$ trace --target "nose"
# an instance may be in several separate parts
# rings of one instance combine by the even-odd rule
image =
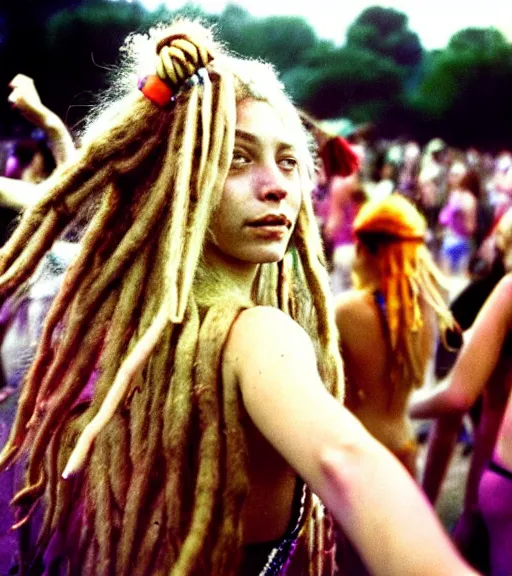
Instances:
[[[263,196],[264,200],[278,202],[286,198],[288,192],[282,188],[269,188],[263,192]]]
[[[262,166],[259,176],[258,188],[260,196],[264,201],[278,202],[286,198],[288,194],[285,178],[274,161],[263,166]]]

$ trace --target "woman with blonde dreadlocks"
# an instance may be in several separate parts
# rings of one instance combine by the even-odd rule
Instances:
[[[45,511],[34,554],[24,560],[25,573],[34,574],[137,575],[332,574],[334,569],[330,518],[312,492],[319,496],[377,574],[474,574],[458,556],[427,503],[404,470],[340,403],[342,375],[319,238],[311,206],[311,163],[300,119],[268,65],[234,59],[213,42],[207,29],[182,21],[128,42],[132,50],[156,49],[156,68],[135,87],[100,118],[100,129],[84,140],[77,161],[49,180],[46,195],[26,215],[0,256],[0,291],[6,297],[25,281],[59,234],[86,207],[92,212],[77,255],[47,316],[36,357],[26,377],[16,419],[0,461],[3,468],[23,457],[28,465],[23,486],[12,501],[19,511],[16,529],[25,525],[38,505]],[[377,492],[370,479],[382,478]]]
[[[426,222],[412,204],[401,195],[394,194],[383,200],[370,202],[363,207],[354,223],[356,242],[356,257],[354,268],[355,288],[340,295],[336,304],[336,320],[339,332],[346,376],[346,405],[375,437],[392,451],[414,477],[416,472],[416,441],[407,413],[407,404],[412,391],[423,384],[428,360],[431,358],[437,336],[436,323],[442,336],[457,334],[458,328],[443,297],[443,278],[425,245]]]

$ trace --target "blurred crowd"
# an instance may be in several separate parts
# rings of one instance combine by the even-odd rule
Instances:
[[[423,145],[408,139],[378,140],[371,125],[358,128],[344,139],[323,129],[321,123],[305,116],[305,123],[317,141],[319,159],[313,205],[323,239],[333,295],[336,299],[337,322],[347,382],[347,406],[383,444],[391,450],[413,476],[417,477],[417,440],[409,418],[431,419],[429,456],[422,483],[428,497],[435,504],[454,446],[463,430],[469,437],[474,454],[461,519],[454,537],[461,550],[482,573],[504,574],[495,562],[511,562],[499,551],[492,552],[494,567],[489,573],[489,551],[501,547],[502,529],[496,530],[488,501],[482,514],[478,494],[484,479],[491,484],[486,472],[495,452],[510,393],[511,366],[504,360],[499,334],[487,340],[488,323],[503,322],[503,337],[508,334],[509,311],[497,312],[505,296],[492,296],[496,290],[509,291],[507,274],[512,268],[512,150],[492,154],[472,148],[456,149],[438,137]],[[74,142],[63,122],[42,104],[31,78],[17,76],[11,84],[10,102],[33,126],[27,137],[0,142],[0,160],[4,171],[0,181],[0,243],[4,244],[15,227],[20,213],[41,198],[41,184],[58,168],[70,160],[75,152]],[[30,358],[20,368],[12,365],[21,342],[33,355],[43,318],[75,250],[59,254],[53,251],[54,282],[37,292],[34,279],[25,308],[31,303],[37,306],[36,318],[28,328],[15,320],[22,306],[1,308],[3,378],[0,388],[0,403],[14,393]],[[433,363],[439,385],[425,397],[411,402],[412,392],[424,384],[429,362]],[[348,543],[340,562],[350,574],[365,574],[364,568]],[[479,372],[480,350],[487,342],[494,351],[493,362]],[[462,401],[457,394],[468,378],[473,381]],[[471,413],[471,429],[463,428],[464,413]],[[512,515],[512,500],[501,504]]]
[[[382,443],[392,450],[413,475],[418,478],[418,443],[428,439],[425,467],[419,480],[432,505],[437,503],[456,445],[462,442],[464,457],[471,455],[460,517],[452,531],[452,538],[467,559],[484,574],[506,576],[512,572],[512,562],[506,542],[512,535],[512,485],[510,436],[512,412],[511,298],[512,244],[512,150],[492,154],[472,148],[461,150],[436,137],[422,146],[413,140],[376,140],[371,127],[366,126],[350,134],[347,139],[358,158],[358,170],[345,178],[336,167],[322,162],[315,194],[316,215],[322,232],[336,305],[339,335],[347,385],[346,405]],[[350,560],[347,573],[365,574],[356,556]],[[424,244],[430,259],[424,260],[420,250]],[[413,431],[413,419],[421,419]]]
[[[349,287],[353,252],[353,240],[352,223],[359,209],[366,201],[383,199],[393,193],[401,194],[412,202],[426,219],[428,227],[427,244],[434,258],[446,274],[466,278],[484,273],[492,263],[494,252],[494,233],[499,220],[512,204],[512,150],[503,150],[495,155],[472,148],[463,150],[451,146],[438,137],[422,146],[416,141],[403,139],[391,140],[378,140],[372,137],[372,127],[364,126],[347,137],[360,160],[359,171],[347,179],[334,174],[327,176],[322,168],[319,174],[319,182],[315,192],[317,217],[322,230],[327,254],[332,271],[332,287],[335,294]]]

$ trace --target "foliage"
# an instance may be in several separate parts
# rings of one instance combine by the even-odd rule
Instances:
[[[208,14],[192,2],[173,12],[162,7],[151,13],[135,2],[100,0],[50,0],[43,2],[15,0],[0,7],[0,78],[4,86],[18,71],[33,76],[44,101],[73,127],[95,102],[94,95],[106,86],[118,60],[120,45],[129,32],[145,30],[153,23],[182,13],[214,23],[220,36],[235,53],[271,61],[282,74],[282,78],[298,105],[320,118],[345,117],[356,123],[371,121],[389,136],[406,133],[419,139],[441,136],[449,142],[494,147],[512,145],[512,117],[508,110],[512,95],[512,47],[498,30],[471,28],[457,32],[444,49],[425,53],[416,33],[408,28],[408,17],[397,10],[376,6],[364,10],[349,27],[345,44],[340,46],[318,37],[307,21],[297,16],[280,16],[257,18],[235,4],[227,5],[221,14]],[[0,101],[0,134],[12,131],[11,121],[16,116]]]
[[[408,29],[408,19],[406,15],[394,9],[375,6],[363,11],[348,30],[346,43],[348,47],[358,48],[370,51],[387,59],[391,60],[405,71],[411,71],[421,63],[423,50],[417,34]]]
[[[373,120],[377,116],[361,113],[361,104],[373,104],[376,115],[382,111],[386,102],[392,100],[401,88],[401,74],[397,66],[389,60],[378,56],[370,52],[347,47],[338,48],[332,47],[324,47],[310,52],[309,57],[304,66],[294,69],[291,73],[284,75],[284,79],[297,102],[319,117],[347,116],[358,122]],[[357,118],[351,113],[356,109],[360,110]]]
[[[509,108],[512,97],[512,47],[497,29],[468,28],[459,32],[452,37],[446,49],[433,53],[428,60],[425,68],[423,80],[415,93],[411,95],[408,104],[419,116],[424,125],[430,123],[443,133],[444,138],[461,145],[475,144],[488,148],[496,148],[511,142],[512,124],[510,119]]]
[[[228,6],[219,19],[219,31],[222,38],[234,52],[243,55],[266,60],[274,64],[278,70],[282,72],[294,68],[318,42],[315,32],[303,18],[292,16],[280,16],[257,19],[252,17],[245,11],[234,6]]]

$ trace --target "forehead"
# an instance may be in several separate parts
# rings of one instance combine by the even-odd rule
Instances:
[[[254,136],[257,140],[264,142],[289,145],[293,147],[300,147],[301,144],[299,140],[301,136],[296,124],[292,119],[289,114],[285,114],[266,102],[254,100],[244,100],[237,105],[237,118],[236,127],[238,131]]]

